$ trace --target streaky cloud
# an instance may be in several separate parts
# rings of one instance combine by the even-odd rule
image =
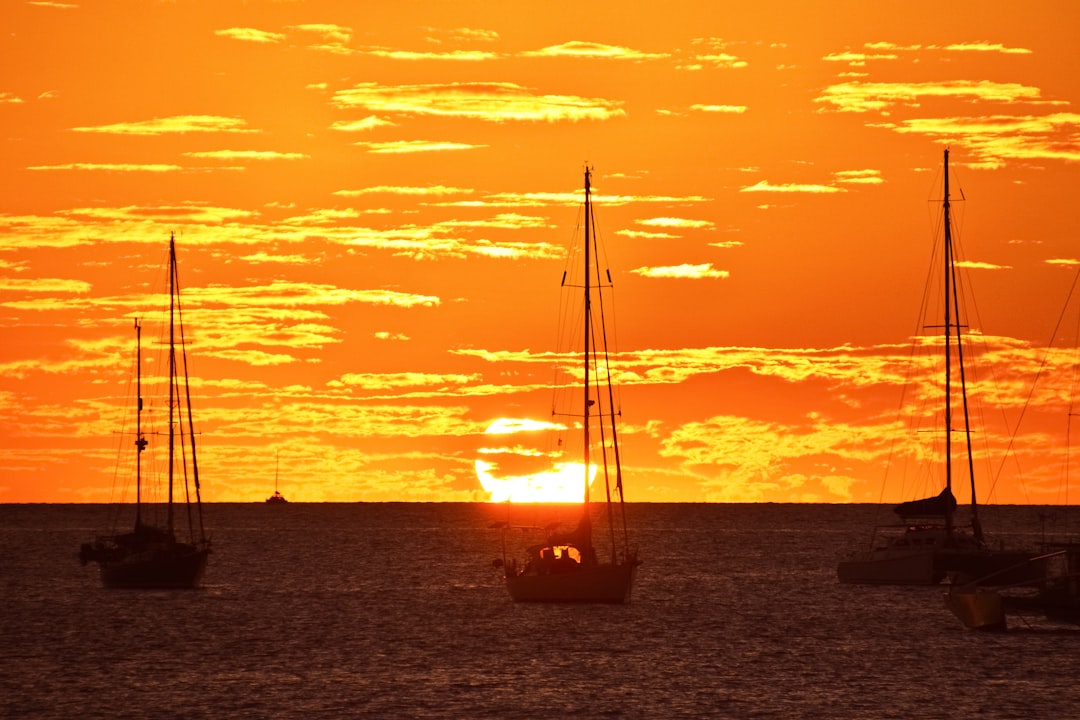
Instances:
[[[419,140],[403,140],[401,141],[373,142],[355,142],[356,146],[367,149],[371,154],[409,154],[431,152],[440,152],[470,150],[483,148],[488,146],[458,142]]]
[[[91,284],[82,280],[50,278],[8,278],[0,277],[0,291],[20,293],[73,293],[80,294],[89,292],[92,288]]]
[[[614,46],[596,42],[584,41],[569,41],[558,45],[546,47],[539,50],[524,52],[520,54],[526,57],[576,57],[638,61],[645,60],[662,59],[670,56],[666,53],[649,53],[621,46]]]
[[[846,192],[845,189],[827,185],[789,183],[776,185],[766,180],[762,180],[754,185],[740,188],[739,192],[757,192],[825,194],[841,192]]]
[[[333,102],[342,109],[359,107],[378,113],[466,118],[491,122],[604,120],[625,115],[621,101],[565,95],[538,94],[535,90],[510,82],[386,85],[371,82],[360,84],[351,89],[338,91],[333,95]]]
[[[895,105],[918,107],[924,98],[953,98],[976,101],[1005,103],[1034,102],[1041,100],[1041,89],[1016,83],[1000,83],[987,80],[979,81],[955,80],[954,81],[898,83],[886,82],[846,82],[829,86],[813,101],[841,112],[867,113],[872,111],[885,112]]]
[[[285,38],[284,34],[280,33],[265,31],[247,27],[236,27],[221,30],[217,30],[213,33],[219,36],[237,40],[262,44],[275,44],[284,42]]]
[[[695,220],[683,218],[669,217],[657,217],[635,221],[639,224],[649,227],[691,228],[710,228],[714,226],[713,221],[703,220]]]
[[[333,195],[348,196],[359,196],[371,194],[384,194],[408,196],[438,196],[464,194],[470,194],[476,191],[469,189],[444,186],[440,185],[426,186],[373,186],[356,190],[344,190],[334,191]]]
[[[713,269],[711,262],[702,264],[685,264],[670,266],[635,268],[632,272],[643,277],[652,278],[706,279],[727,279],[730,275],[729,271]]]
[[[390,121],[371,115],[360,120],[346,121],[336,121],[330,127],[331,130],[343,132],[364,132],[376,129],[382,127],[391,127],[397,125]]]
[[[844,170],[833,172],[834,176],[839,183],[852,184],[882,184],[884,181],[881,176],[881,171],[873,169],[864,169],[862,170]]]
[[[72,128],[74,132],[142,136],[152,136],[172,134],[205,133],[253,133],[258,131],[247,128],[244,119],[207,115],[181,115],[149,120],[94,126],[84,126]]]
[[[306,159],[311,157],[304,153],[290,152],[243,150],[220,150],[216,151],[196,151],[182,153],[187,157],[233,160],[255,160],[259,161],[270,160],[289,160]]]
[[[980,270],[1003,270],[1012,269],[1011,266],[1004,266],[986,262],[961,260],[955,263],[956,267],[960,268]]]
[[[183,166],[168,164],[138,164],[130,163],[126,164],[112,163],[66,163],[68,164],[52,165],[28,166],[27,170],[38,171],[95,171],[129,173],[137,172],[164,173],[183,171]]]
[[[498,54],[490,51],[472,50],[465,50],[461,49],[446,51],[419,51],[397,50],[377,48],[371,48],[361,51],[363,54],[395,60],[408,61],[441,61],[464,62],[481,62],[499,58]]]
[[[690,106],[690,110],[712,114],[744,114],[747,110],[747,106],[743,105],[727,105],[705,104],[695,104]]]
[[[480,376],[475,374],[402,372],[395,373],[352,373],[341,376],[339,380],[342,385],[359,387],[364,389],[381,390],[409,387],[436,387],[459,386],[479,381]]]

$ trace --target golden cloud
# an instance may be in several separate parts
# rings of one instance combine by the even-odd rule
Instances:
[[[384,194],[414,196],[438,196],[460,194],[471,194],[475,190],[462,188],[436,185],[432,186],[373,186],[357,190],[344,190],[334,191],[333,195],[346,196],[358,196],[370,194]]]
[[[1032,54],[1032,50],[1025,48],[1019,48],[1007,47],[1000,43],[974,42],[968,43],[957,43],[944,46],[944,50],[964,52],[994,52],[1006,54]]]
[[[649,53],[620,46],[607,45],[602,43],[583,41],[570,41],[554,46],[550,46],[539,50],[523,52],[522,55],[528,57],[579,57],[638,61],[642,60],[661,59],[670,56],[665,53]]]
[[[370,373],[350,374],[342,375],[339,381],[342,385],[368,390],[382,390],[411,387],[430,387],[443,388],[460,386],[475,382],[480,379],[480,375],[471,375],[447,373],[442,374],[411,372],[399,373]]]
[[[1000,83],[989,81],[957,81],[913,83],[865,82],[854,81],[828,86],[814,102],[830,106],[837,111],[863,113],[873,111],[885,112],[895,105],[918,107],[924,98],[956,98],[971,101],[1013,103],[1022,102],[1034,102],[1040,100],[1041,91],[1037,88],[1015,83]]]
[[[1011,266],[1004,266],[986,262],[970,261],[962,260],[955,263],[956,267],[968,269],[987,270],[991,270],[1012,269]]]
[[[0,290],[10,292],[55,293],[88,293],[92,288],[91,284],[80,280],[49,278],[6,278],[0,277]]]
[[[679,63],[678,69],[697,71],[709,67],[715,69],[731,69],[748,67],[748,62],[726,51],[730,43],[718,38],[695,38],[690,42],[693,48],[690,53],[690,59]]]
[[[182,171],[184,167],[170,164],[121,164],[99,163],[68,163],[57,165],[30,166],[26,169],[36,171],[64,171],[68,170],[91,171],[120,172],[141,172],[162,173]]]
[[[390,86],[373,83],[363,83],[351,89],[335,92],[333,100],[338,107],[346,109],[360,107],[372,112],[478,119],[491,122],[524,121],[604,120],[625,115],[621,102],[595,98],[537,94],[531,89],[509,82],[488,83],[458,83]]]
[[[372,115],[356,121],[336,121],[330,127],[330,129],[343,132],[364,132],[381,127],[386,127],[395,126],[395,123],[382,119]]]
[[[215,31],[215,35],[243,41],[267,44],[282,43],[285,39],[285,35],[279,33],[264,31],[252,28],[244,27],[239,27],[220,30]]]
[[[310,156],[304,153],[269,151],[239,150],[220,150],[216,151],[186,152],[182,154],[189,157],[234,160],[280,160],[306,159]]]
[[[694,279],[716,278],[725,279],[731,275],[728,271],[714,269],[710,263],[696,265],[686,264],[674,266],[652,267],[645,267],[637,268],[630,271],[643,277],[656,278],[671,278]]]
[[[370,142],[358,142],[354,145],[367,149],[372,154],[407,154],[427,152],[438,152],[468,150],[487,147],[487,145],[478,145],[465,143],[444,141],[409,140],[407,141]]]
[[[142,121],[95,126],[88,126],[71,128],[74,132],[143,136],[154,136],[170,134],[205,133],[248,133],[259,132],[248,128],[244,120],[228,117],[201,115],[183,115]]]
[[[848,184],[880,184],[885,181],[881,178],[881,171],[872,169],[865,169],[863,170],[849,170],[837,171],[833,173],[837,182]]]
[[[441,61],[478,62],[490,60],[500,57],[495,52],[473,50],[429,51],[416,51],[381,49],[366,49],[362,52],[368,55],[396,60],[411,61]]]
[[[1013,116],[997,115],[981,117],[948,117],[911,119],[890,127],[897,133],[925,135],[938,139],[962,139],[977,162],[986,167],[1000,167],[1007,160],[1063,160],[1071,162],[1080,161],[1080,113],[1053,113],[1042,116]]]
[[[724,105],[702,104],[695,104],[690,106],[690,110],[707,113],[741,114],[746,112],[748,106],[740,105]]]
[[[625,229],[616,231],[616,235],[633,238],[652,239],[673,239],[681,237],[671,233],[640,231]]]
[[[668,217],[657,217],[635,221],[639,224],[651,227],[695,228],[710,228],[714,225],[711,221],[703,220],[694,220],[682,218]]]
[[[831,53],[822,59],[828,62],[844,62],[854,66],[863,66],[867,61],[874,60],[894,60],[898,58],[898,55],[890,53],[865,53],[849,51],[843,52]]]
[[[273,263],[291,265],[297,265],[310,264],[317,261],[309,256],[291,254],[293,255],[273,255],[262,252],[257,253],[240,257],[241,260],[254,264]]]
[[[827,185],[813,184],[804,184],[790,183],[777,185],[773,184],[766,180],[762,180],[754,185],[741,188],[738,192],[759,192],[824,194],[842,192],[846,192],[845,189]]]

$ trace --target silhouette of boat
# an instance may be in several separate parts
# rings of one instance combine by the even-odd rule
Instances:
[[[580,360],[583,364],[580,403],[569,415],[581,425],[584,498],[576,528],[568,533],[560,533],[549,527],[544,541],[528,548],[524,562],[519,564],[516,559],[506,562],[504,536],[504,557],[501,563],[508,590],[514,602],[626,603],[630,601],[638,561],[637,548],[630,546],[626,527],[624,498],[610,363],[604,326],[604,289],[611,288],[610,273],[606,273],[607,285],[602,282],[591,199],[591,170],[586,166],[584,178],[584,264],[583,285],[572,288],[583,292],[584,334]],[[594,475],[603,475],[608,526],[606,556],[601,559],[594,539],[590,482]],[[621,542],[616,540],[617,524],[621,524]],[[564,272],[563,285],[568,288]],[[600,444],[592,446],[598,436]]]
[[[893,509],[902,522],[875,528],[869,549],[840,562],[836,571],[841,583],[916,585],[938,584],[949,574],[965,578],[993,575],[1003,584],[1036,580],[1042,574],[1036,565],[1026,562],[1038,554],[1033,551],[992,548],[986,542],[978,515],[962,337],[963,323],[959,316],[955,251],[952,237],[949,180],[949,150],[945,148],[943,217],[944,237],[944,368],[945,486],[938,495],[902,503]],[[953,493],[953,362],[955,353],[960,396],[971,497],[969,527],[958,527],[956,520],[957,502]]]
[[[1041,616],[1051,622],[1075,625],[1080,625],[1080,543],[1047,543],[1047,552],[1021,564],[1030,565],[1041,574],[1036,583],[1002,584],[994,574],[979,578],[969,583],[953,585],[944,596],[945,605],[967,628],[981,630],[1003,631],[1007,629],[1009,616],[1022,617]]]
[[[279,459],[276,455],[275,478],[275,489],[273,495],[264,500],[268,504],[285,504],[289,502],[278,490],[278,481]]]
[[[141,326],[136,319],[136,379],[135,476],[136,494],[134,527],[132,531],[101,536],[81,546],[79,556],[83,565],[93,562],[99,563],[103,585],[109,588],[194,588],[200,585],[211,548],[204,529],[189,385],[187,381],[187,357],[182,318],[174,236],[170,237],[168,269],[169,276],[168,361],[168,488],[164,524],[152,522],[149,518],[152,510],[162,510],[159,504],[152,504],[145,501],[142,455],[149,443],[143,431]],[[173,500],[179,485],[183,486],[184,523],[178,522],[177,507],[180,503]],[[186,525],[188,537],[186,541],[177,538],[177,525]],[[188,481],[193,482],[194,502],[190,497]]]

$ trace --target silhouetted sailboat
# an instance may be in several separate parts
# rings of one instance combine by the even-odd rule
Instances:
[[[200,488],[189,386],[187,379],[187,358],[182,318],[174,238],[170,237],[169,249],[168,388],[168,488],[164,525],[151,522],[147,516],[154,507],[145,501],[141,456],[149,443],[142,429],[143,400],[141,391],[142,381],[141,325],[136,321],[136,460],[136,495],[134,527],[132,531],[99,537],[92,543],[83,544],[80,551],[81,563],[98,562],[103,583],[108,588],[195,588],[201,583],[210,550],[203,523]],[[177,507],[181,504],[173,500],[178,485],[182,485],[186,523],[178,522]],[[186,525],[188,541],[181,541],[177,536],[177,525]],[[189,479],[193,484],[195,497],[192,503],[188,486]]]
[[[1030,620],[1040,616],[1053,623],[1080,625],[1080,542],[1074,534],[1069,534],[1067,525],[1065,535],[1049,541],[1044,538],[1040,545],[1045,554],[1027,561],[1019,568],[1007,568],[1008,574],[1014,575],[1023,570],[1034,576],[1034,583],[1028,578],[1016,585],[1000,582],[996,573],[961,584],[953,584],[944,596],[945,606],[970,629],[1002,631],[1007,629],[1009,616],[1020,617],[1026,626]],[[1073,361],[1068,373],[1071,378],[1068,408],[1065,413],[1065,457],[1071,459],[1072,420],[1077,414],[1078,371],[1080,367],[1080,349],[1072,339]],[[1070,326],[1077,327],[1074,320],[1067,323],[1062,322],[1080,283],[1080,270],[1074,277],[1057,327]],[[1070,462],[1065,462],[1065,497],[1068,497]],[[1052,336],[1049,346],[1055,345]]]
[[[624,497],[611,375],[604,324],[603,288],[610,287],[610,273],[606,274],[608,285],[602,284],[591,202],[590,169],[586,167],[584,181],[584,276],[582,290],[584,294],[583,381],[580,407],[571,414],[581,425],[583,436],[582,459],[584,498],[576,529],[568,533],[548,532],[545,541],[529,548],[524,563],[503,560],[506,584],[512,599],[517,602],[581,602],[624,603],[629,601],[638,561],[636,548],[629,545],[625,516]],[[594,540],[590,480],[601,473],[604,478],[608,527],[607,557],[600,559]],[[592,430],[598,430],[599,446],[590,447],[595,438]],[[616,525],[621,523],[621,543],[616,538]],[[598,450],[599,461],[590,453]],[[612,499],[612,491],[617,494],[617,501]]]
[[[978,513],[962,337],[963,324],[959,316],[956,259],[952,236],[949,182],[949,149],[944,150],[944,198],[943,202],[944,250],[944,438],[945,486],[938,495],[902,503],[894,509],[903,524],[876,528],[869,549],[839,563],[837,572],[840,581],[846,583],[917,585],[939,583],[951,572],[970,578],[996,573],[1006,568],[1017,568],[1021,575],[1031,575],[1024,562],[1036,554],[1032,552],[989,548],[984,538]],[[959,381],[967,465],[970,481],[970,528],[960,528],[955,521],[957,502],[953,493],[953,375],[954,345]],[[1016,575],[1000,572],[1001,583],[1017,582]]]
[[[275,475],[275,489],[273,494],[264,501],[269,504],[284,504],[288,502],[286,498],[278,491],[279,457],[276,456]]]

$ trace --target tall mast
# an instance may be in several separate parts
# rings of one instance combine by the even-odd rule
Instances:
[[[175,327],[174,317],[176,272],[176,262],[174,234],[170,234],[169,275],[169,401],[168,485],[168,530],[170,534],[174,532],[173,498],[175,442],[174,409],[179,399],[176,384]]]
[[[948,149],[945,149],[945,233],[948,263],[946,291],[949,292],[949,280],[951,280],[951,294],[946,299],[946,305],[951,298],[955,325],[957,354],[964,422],[964,428],[971,499],[972,518],[971,522],[975,539],[981,544],[983,540],[978,514],[968,401],[966,389],[966,377],[964,363],[962,333],[963,326],[961,322],[959,306],[959,294],[951,231],[951,207],[948,188]],[[951,488],[951,463],[947,469],[947,483]],[[952,428],[947,416],[948,437],[951,439]],[[951,333],[951,328],[946,323],[946,334]],[[947,455],[951,462],[951,452]]]
[[[943,206],[944,228],[944,258],[945,268],[944,289],[945,293],[944,314],[945,349],[945,389],[946,489],[951,496],[952,457],[951,448],[952,418],[951,395],[951,342],[952,322],[951,311],[952,295],[951,291],[952,277],[952,250],[949,179],[949,169],[948,164],[949,150],[947,147],[944,151],[944,195]],[[952,512],[946,511],[946,529],[951,535],[952,525]]]
[[[583,425],[584,431],[583,443],[584,481],[584,518],[589,519],[589,502],[590,498],[589,485],[590,455],[589,437],[590,417],[590,387],[589,389],[591,342],[591,295],[590,280],[591,248],[591,202],[590,169],[586,165],[585,172],[585,212],[584,285],[584,381],[583,385],[584,395]]]
[[[143,407],[141,392],[141,327],[137,317],[134,322],[137,339],[137,361],[136,365],[137,373],[137,403],[136,426],[136,439],[135,444],[137,449],[136,462],[136,475],[137,481],[136,486],[137,494],[136,517],[136,529],[141,525],[141,455],[148,443],[141,433],[141,414]]]
[[[953,321],[951,321],[951,312],[953,296],[950,291],[953,283],[953,234],[949,217],[948,186],[948,148],[945,148],[945,200],[942,206],[945,214],[945,487],[949,492],[953,492],[953,394],[951,394],[951,379],[953,379],[953,352],[950,344],[953,337]]]

